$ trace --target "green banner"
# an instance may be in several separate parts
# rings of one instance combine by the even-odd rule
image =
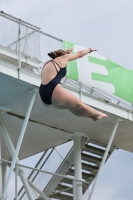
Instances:
[[[125,68],[119,65],[99,54],[95,52],[92,53],[87,55],[79,59],[69,62],[68,66],[67,67],[67,77],[73,79],[77,81],[82,81],[83,83],[87,83],[106,92],[113,94],[129,102],[133,103],[133,71]],[[75,53],[83,49],[85,49],[85,47],[80,46],[67,41],[63,41],[64,47],[65,50],[70,48],[74,49],[72,53]]]
[[[67,77],[77,81],[79,80],[78,73],[78,68],[76,60],[72,60],[74,61],[69,62],[67,66],[67,76],[66,74]],[[74,44],[69,42],[63,41],[64,48],[65,50],[68,49],[72,48],[74,45]],[[71,52],[74,53],[74,51]]]

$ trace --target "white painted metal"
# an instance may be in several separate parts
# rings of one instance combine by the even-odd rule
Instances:
[[[1,198],[2,190],[2,164],[0,160],[0,198]],[[0,158],[1,160],[1,133],[0,135]]]
[[[41,34],[54,39],[60,42],[63,42],[63,40],[55,37],[40,30],[40,28],[29,23],[22,20],[21,21],[22,25],[24,25],[28,27],[33,29],[38,32],[41,33]],[[20,19],[6,13],[2,11],[0,11],[0,15],[1,15],[6,18],[7,18],[12,21],[14,21],[18,23],[20,22]]]
[[[103,110],[114,115],[114,114],[120,117],[122,117],[131,121],[133,121],[133,112],[131,112],[125,109],[120,108],[120,106],[107,103],[106,103],[102,100],[100,101],[99,99],[95,98],[82,94],[82,93],[81,89],[79,93],[79,91],[72,91],[69,87],[68,90],[69,90],[73,93],[85,103],[95,107]],[[13,77],[17,78],[19,77],[22,80],[33,85],[35,85],[39,86],[40,84],[40,77],[34,75],[29,72],[25,72],[24,69],[21,74],[22,76],[20,77],[21,61],[21,59],[19,58],[19,76],[18,77],[17,71],[18,70],[14,67],[9,65],[8,67],[7,65],[7,63],[5,68],[0,66],[0,70],[1,72],[9,75]],[[7,15],[9,18],[13,20],[13,19],[18,22],[20,22],[21,21],[17,19],[12,17],[12,16]],[[78,150],[82,148],[81,147],[80,144],[76,141]],[[19,55],[20,58],[21,57],[20,49],[20,45],[19,47]],[[89,135],[91,131],[91,128],[90,127],[89,132],[90,130]],[[15,165],[15,158],[13,158],[14,162]],[[20,43],[20,36],[19,38],[19,45]],[[106,138],[105,134],[103,138]],[[97,136],[98,139],[101,137]],[[108,141],[104,140],[105,143]],[[80,172],[80,170],[78,167],[77,168]],[[17,156],[16,154],[16,158],[17,160]],[[70,128],[72,127],[69,128],[72,130],[74,130]],[[34,122],[37,123],[37,121]],[[99,124],[102,125],[102,124],[103,123]],[[20,25],[21,27],[21,22]],[[19,34],[21,33],[20,31]],[[41,33],[44,34],[46,33]],[[93,137],[92,134],[91,136]],[[78,160],[77,161],[79,164]],[[49,36],[48,34],[47,36]],[[6,17],[6,14],[5,15]],[[64,86],[65,88],[65,85]],[[38,122],[39,124],[39,121]],[[76,155],[75,156],[76,158]],[[13,166],[13,163],[12,164]],[[21,175],[21,172],[20,173]]]
[[[2,162],[2,187],[4,190],[4,186],[6,182],[7,174],[7,164]]]
[[[56,172],[56,173],[61,174],[63,175],[67,173],[69,168],[73,163],[74,151],[73,146],[64,160],[62,164],[61,164]],[[44,194],[45,193],[48,195],[52,194],[52,193],[55,189],[59,183],[62,179],[64,177],[60,177],[60,178],[56,176],[54,176],[50,181],[44,190]],[[85,137],[82,137],[81,140],[81,147],[83,147],[87,140]],[[72,134],[67,136],[66,137],[73,140],[73,136]]]
[[[18,186],[17,182],[18,170],[18,166],[16,164],[15,169],[15,200],[17,200],[17,195],[18,197],[17,193],[18,187],[16,186]]]
[[[42,105],[40,100],[39,95],[37,95],[34,108],[30,120],[28,127],[28,134],[26,134],[23,141],[23,145],[20,151],[20,159],[24,158],[45,150],[53,147],[68,141],[65,137],[67,135],[78,130],[82,132],[87,133],[89,138],[95,141],[98,141],[102,143],[107,144],[109,136],[110,131],[112,131],[112,125],[111,121],[116,120],[118,116],[107,112],[108,118],[98,121],[98,126],[89,119],[75,116],[67,110],[61,110],[53,108],[48,108]],[[23,122],[23,118],[25,115],[29,98],[29,93],[27,96],[27,92],[32,89],[34,86],[25,82],[6,75],[0,72],[0,84],[3,84],[3,81],[5,81],[6,85],[4,84],[5,90],[1,91],[0,100],[1,106],[8,107],[12,110],[3,115],[5,122],[9,122],[9,128],[13,134],[12,135],[12,139],[13,143],[16,142],[16,137],[18,137],[18,133],[21,128]],[[132,152],[133,150],[132,140],[133,136],[132,134],[133,124],[130,120],[124,120],[121,125],[121,129],[122,130],[118,129],[117,137],[114,138],[113,145],[124,150]],[[6,146],[4,147],[4,143],[2,143],[2,148],[4,148],[3,158],[8,160],[12,158],[6,152]],[[93,98],[88,97],[88,105],[89,103],[89,99],[93,102]],[[31,143],[29,147],[27,140],[29,141],[29,136]],[[128,111],[118,108],[122,111],[126,112]],[[36,136],[36,130],[39,130],[39,132]],[[100,101],[97,100],[97,107]],[[125,143],[122,142],[125,137]],[[27,76],[27,80],[29,80],[29,76]],[[58,117],[59,120],[57,120],[57,115]],[[22,77],[22,70],[21,75]],[[39,82],[39,76],[38,79]],[[33,147],[36,146],[36,148]],[[27,149],[27,151],[24,150]]]
[[[79,95],[79,99],[82,100],[82,82],[80,82]]]
[[[63,161],[63,163],[67,162],[68,166],[69,168],[71,164],[66,160],[66,157],[65,159],[56,147],[54,147],[54,148],[58,154],[59,154]]]
[[[91,183],[83,180],[84,179],[81,180],[72,178],[65,175],[57,174],[59,173],[54,173],[43,170],[36,168],[34,168],[27,166],[19,164],[17,165],[28,169],[33,169],[31,170],[42,172],[48,174],[53,175],[67,179],[74,181],[73,180],[83,183],[88,184],[89,184]],[[5,160],[4,159],[4,161],[5,161]],[[7,162],[8,162],[8,161],[7,160]]]
[[[11,155],[13,158],[13,156],[15,153],[15,149],[12,142],[8,132],[4,123],[2,116],[0,114],[0,128],[2,132],[3,136],[5,140]],[[32,197],[32,193],[27,181],[27,180],[22,169],[19,167],[18,166],[19,172],[19,174],[21,179],[26,191],[28,196],[30,200],[32,200],[34,199],[30,197]],[[16,163],[19,164],[19,160],[17,157]]]
[[[39,194],[41,194],[39,195],[45,199],[43,200],[50,200],[50,198],[43,192],[38,189],[33,183],[28,180],[30,186]]]
[[[92,96],[89,96],[85,95],[82,91],[82,94],[81,98],[83,102],[83,103],[88,104],[89,101],[89,105],[107,112],[111,113],[120,117],[122,117],[131,121],[133,121],[133,112],[122,108],[118,105],[117,105],[110,103],[106,103],[105,101],[97,99]],[[36,75],[30,72],[26,71],[23,69],[21,69],[21,80],[39,87],[40,85],[41,80],[39,75]],[[18,73],[17,68],[16,68],[12,65],[5,63],[1,61],[0,62],[0,71],[3,73],[13,77],[18,78]],[[74,91],[70,89],[64,85],[62,86],[68,89],[66,90],[68,90],[79,98],[79,93],[78,91]]]
[[[74,174],[76,179],[82,180],[81,159],[81,136],[78,136],[78,135],[74,137],[74,167],[75,171],[74,169]],[[75,181],[75,187],[74,189],[76,197],[73,197],[77,200],[82,200],[82,183],[80,182]]]
[[[52,153],[53,151],[53,149],[51,149],[51,151],[48,150],[43,153],[43,154],[35,166],[35,168],[40,167],[38,168],[42,168],[45,164]],[[37,176],[39,172],[36,172],[35,174],[34,170],[32,170],[27,179],[31,180],[33,182]],[[23,185],[18,192],[19,193],[19,197],[20,199],[24,196],[25,192],[24,190],[23,192]],[[44,158],[45,157],[45,161],[44,160],[43,164],[40,165],[40,162],[41,164]],[[47,154],[46,158],[45,156],[46,154]]]
[[[7,47],[11,47],[16,44],[18,43],[18,38],[17,41],[15,41],[9,44]],[[34,29],[32,32],[31,32],[27,35],[27,39],[28,39],[28,35],[29,36],[36,32]],[[25,39],[26,36],[24,36],[20,38],[21,41]],[[23,53],[25,53],[25,46],[24,44]],[[27,30],[28,28],[26,24]],[[22,21],[21,20],[21,22],[22,22]],[[16,49],[17,51],[17,48]]]
[[[26,25],[26,35],[24,36],[25,40],[24,44],[23,53],[25,53],[27,57],[27,53],[28,48],[27,50],[28,45],[27,47],[28,37],[28,27]]]
[[[5,11],[0,11],[0,16],[1,14],[3,18],[4,17],[8,19],[19,23],[20,19],[13,16],[9,14],[4,12]],[[40,28],[29,23],[22,20],[22,24],[24,24],[35,29],[39,30]]]
[[[76,193],[75,188],[76,188],[75,184],[75,180],[73,180],[73,200],[76,200]]]
[[[21,45],[20,41],[21,35],[21,20],[20,20],[18,28],[18,78],[20,78],[21,66]]]
[[[11,166],[7,179],[4,189],[2,196],[2,198],[4,198],[6,194],[7,189],[10,179],[12,173],[16,162],[17,158],[21,145],[24,135],[28,122],[28,121],[32,108],[36,94],[36,91],[34,91],[32,95],[32,96],[27,112],[25,118],[20,134],[18,142],[16,148],[13,158]],[[30,199],[34,199],[32,197],[32,195]]]
[[[8,61],[10,65],[10,57],[16,60],[18,60],[18,54],[17,56],[16,51],[13,50],[6,47],[0,46],[0,52],[4,57],[5,55],[7,59],[7,63]],[[25,55],[23,54],[21,54],[21,62],[26,63],[32,66],[32,67],[39,68],[39,64],[40,60],[39,62],[38,60],[31,57],[25,57]]]
[[[89,200],[91,200],[95,190],[95,188],[99,179],[101,173],[105,162],[110,148],[114,137],[118,126],[119,122],[123,120],[119,119],[117,121],[116,119],[115,125],[111,134],[107,147],[103,157],[102,161],[100,165],[99,170],[98,172],[92,188],[90,195],[88,199]]]
[[[54,148],[58,154],[59,154],[63,161],[65,159],[56,147],[54,147]],[[70,166],[69,162],[68,165]]]

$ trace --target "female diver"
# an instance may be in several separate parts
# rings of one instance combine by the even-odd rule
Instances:
[[[70,54],[73,49],[69,49],[65,51],[61,49],[53,52],[48,53],[48,55],[53,59],[48,61],[43,65],[46,67],[43,67],[42,72],[42,80],[39,91],[42,102],[47,106],[52,106],[61,109],[67,109],[77,116],[92,118],[93,121],[102,120],[100,119],[109,117],[107,115],[96,110],[87,105],[86,105],[82,102],[74,95],[70,92],[62,87],[60,83],[61,79],[66,75],[66,67],[69,61],[71,61],[82,57],[91,52],[96,51],[95,49],[92,49],[88,48],[90,49],[81,50],[74,54]]]

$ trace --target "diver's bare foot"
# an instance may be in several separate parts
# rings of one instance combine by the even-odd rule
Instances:
[[[103,118],[107,118],[109,117],[105,114],[101,112],[97,111],[97,116],[95,116],[96,120],[97,122],[97,120],[101,120]]]

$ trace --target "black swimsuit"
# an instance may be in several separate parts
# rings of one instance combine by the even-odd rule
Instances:
[[[57,71],[57,75],[47,84],[45,85],[41,84],[40,87],[39,91],[40,95],[40,96],[42,100],[45,104],[52,104],[52,95],[53,91],[57,84],[60,84],[61,79],[66,75],[66,67],[61,68],[54,60],[51,61],[55,67],[56,71]],[[55,65],[55,62],[60,68],[60,70],[58,71]]]

